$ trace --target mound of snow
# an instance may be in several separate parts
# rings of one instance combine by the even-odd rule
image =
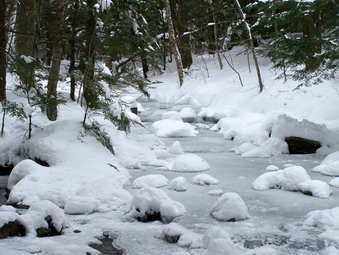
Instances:
[[[321,235],[322,238],[325,238],[333,241],[339,244],[339,207],[336,207],[331,209],[319,210],[313,211],[307,214],[307,218],[304,223],[307,225],[313,226],[319,228],[324,231]]]
[[[169,112],[165,112],[162,116],[162,119],[170,119],[180,121],[182,121],[181,114],[179,112],[175,111],[167,111]]]
[[[96,199],[90,197],[78,196],[74,196],[67,201],[64,208],[64,212],[67,214],[89,214],[94,212],[99,207],[100,203],[100,201]]]
[[[249,217],[248,210],[248,209],[245,203],[242,199],[237,193],[229,192],[230,193],[225,193],[220,197],[218,199],[212,207],[210,213],[214,218],[220,221],[235,221],[244,220],[248,218]]]
[[[155,132],[156,136],[161,137],[188,137],[195,136],[199,133],[195,129],[195,127],[188,123],[184,123],[184,122],[171,119],[164,119],[155,122],[152,124],[151,129]]]
[[[151,174],[143,176],[142,176],[135,179],[132,183],[132,187],[136,189],[140,189],[146,187],[153,187],[157,188],[162,187],[167,185],[169,181],[168,180],[165,176],[158,174]]]
[[[326,156],[324,160],[320,163],[320,165],[314,168],[313,169],[312,171],[321,173],[322,174],[332,176],[339,176],[339,151],[337,151]]]
[[[183,154],[184,152],[184,151],[182,147],[180,142],[179,141],[175,141],[169,148],[168,152],[172,153],[173,154]]]
[[[168,189],[180,192],[185,191],[188,189],[188,184],[185,178],[183,177],[175,177],[168,185]]]
[[[135,218],[143,220],[149,215],[154,215],[160,213],[161,219],[166,222],[170,222],[175,218],[184,215],[186,211],[185,207],[180,203],[169,198],[169,196],[163,191],[153,187],[147,187],[137,191],[133,198],[131,202],[130,209],[131,207],[130,215]]]
[[[225,192],[221,189],[212,189],[214,190],[210,190],[208,193],[208,195],[212,196],[216,196],[216,197],[220,196]]]
[[[230,237],[228,233],[221,228],[219,227],[211,227],[204,233],[203,238],[203,244],[205,248],[207,248],[212,240],[217,239],[224,239],[228,241],[232,242]]]
[[[274,165],[270,165],[268,166],[267,166],[265,170],[268,171],[275,171],[280,169],[276,166]]]
[[[240,252],[233,242],[229,240],[223,239],[213,239],[209,244],[207,248],[207,255],[223,255],[228,254],[237,255],[241,254]]]
[[[20,218],[19,214],[16,213],[14,208],[14,212],[13,210],[4,210],[1,206],[0,209],[0,228],[4,226],[6,224],[10,222],[13,222],[19,219]]]
[[[258,177],[252,184],[252,188],[256,190],[281,189],[292,191],[300,191],[313,196],[321,198],[328,198],[332,192],[329,187],[327,183],[320,181],[312,180],[305,169],[300,166],[293,166],[285,168],[284,170],[279,170],[272,172],[267,172]]]
[[[207,174],[203,173],[192,177],[192,183],[195,184],[204,186],[205,185],[215,185],[220,183],[221,182],[217,179]]]
[[[329,183],[330,186],[331,184],[331,186],[339,188],[339,177],[335,177],[337,178],[333,178]]]
[[[320,125],[306,120],[299,121],[285,114],[281,114],[277,115],[274,115],[268,118],[262,125],[261,130],[260,137],[252,138],[255,142],[252,147],[248,145],[240,147],[240,148],[234,151],[244,157],[267,157],[284,153],[288,153],[288,147],[285,138],[292,136],[319,141],[322,147],[316,152],[324,153],[328,153],[328,151],[338,148],[339,140],[339,136],[335,133],[328,129],[324,125]]]
[[[169,224],[162,227],[155,236],[156,238],[163,239],[171,243],[178,243],[179,246],[192,249],[197,248],[201,248],[202,244],[201,246],[202,240],[201,242],[202,237],[201,235],[194,232],[185,228],[182,226],[176,223],[173,222]]]
[[[171,165],[170,167],[169,165],[169,170],[173,171],[182,172],[197,172],[206,171],[210,169],[210,167],[208,163],[203,159],[199,156],[194,154],[188,154],[182,154],[175,157]]]
[[[189,122],[191,122],[189,123],[194,122],[197,117],[197,116],[194,110],[190,107],[186,107],[182,109],[181,108],[180,115],[183,120],[184,121]]]

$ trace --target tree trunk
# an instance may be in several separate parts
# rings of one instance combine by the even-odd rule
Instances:
[[[1,5],[0,3],[0,101],[5,100],[6,98],[6,34],[5,30],[6,20],[6,5],[2,3]]]
[[[35,34],[35,28],[37,16],[37,12],[35,2],[35,0],[27,0],[18,2],[17,8],[16,23],[16,36],[15,47],[17,59],[24,65],[26,64],[21,60],[21,56],[29,56],[34,58]],[[27,86],[32,86],[34,82],[34,70],[32,65],[26,65],[27,67],[23,68],[19,71],[19,75],[22,82],[24,84]]]
[[[192,58],[190,42],[190,36],[184,33],[188,31],[188,20],[189,4],[188,6],[189,1],[185,0],[179,0],[177,1],[178,7],[178,20],[177,25],[178,23],[179,44],[179,48],[182,60],[183,68],[190,68],[193,62]]]
[[[171,51],[174,56],[177,68],[178,75],[180,87],[182,86],[184,77],[183,66],[181,57],[176,40],[175,35],[172,18],[170,5],[169,0],[165,0],[166,16],[168,27],[169,36]]]
[[[214,26],[213,24],[214,32],[214,36],[215,52],[216,52],[219,65],[219,66],[221,70],[223,69],[223,65],[220,52],[220,47],[218,38],[217,25],[216,17],[215,13],[215,9],[213,5],[213,4],[212,0],[210,3],[210,7],[212,14],[213,20]]]
[[[69,41],[70,45],[70,61],[69,74],[71,79],[70,84],[70,97],[74,102],[75,100],[75,91],[76,83],[74,75],[75,70],[76,54],[76,36],[77,30],[76,32],[77,22],[77,16],[79,5],[77,1],[73,6],[73,10],[71,19],[71,37]]]
[[[235,3],[238,9],[240,14],[246,30],[248,34],[250,45],[251,50],[252,54],[256,69],[258,79],[259,87],[259,92],[260,94],[263,90],[264,85],[263,84],[260,71],[259,64],[256,56],[254,44],[252,35],[250,27],[246,20],[246,17],[244,13],[238,0],[234,0]]]
[[[52,19],[52,25],[53,31],[51,31],[52,37],[52,43],[53,47],[52,54],[51,66],[48,79],[47,91],[47,95],[49,100],[47,108],[47,116],[50,121],[55,121],[57,117],[57,85],[59,78],[59,74],[61,62],[62,54],[62,39],[64,30],[63,29],[63,24],[65,13],[65,9],[66,5],[65,0],[60,0],[58,1],[54,1],[51,6],[55,13],[53,16],[51,13]]]

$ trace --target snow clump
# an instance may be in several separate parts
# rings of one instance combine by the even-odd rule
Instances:
[[[183,177],[176,177],[168,184],[168,188],[169,190],[173,190],[178,192],[182,192],[187,190],[188,188],[188,184],[185,178]]]
[[[135,189],[140,189],[146,187],[152,187],[159,188],[167,185],[169,181],[168,180],[165,176],[158,174],[148,174],[150,175],[146,175],[136,178],[132,183],[132,187]]]
[[[82,196],[74,196],[67,201],[64,208],[64,212],[67,214],[89,214],[94,212],[99,207],[100,203],[100,201],[94,198]]]
[[[339,188],[339,177],[337,177],[333,179],[329,182],[329,186],[330,184],[331,186]]]
[[[187,153],[189,154],[182,154],[175,157],[172,163],[169,167],[170,172],[171,171],[180,172],[197,172],[206,171],[210,169],[210,167],[208,163],[198,155]]]
[[[267,172],[259,176],[252,184],[252,188],[256,190],[281,189],[292,191],[299,191],[303,192],[307,194],[309,193],[313,196],[321,198],[328,198],[332,192],[329,187],[327,183],[320,181],[311,180],[311,179],[307,172],[303,167],[299,166],[292,166],[286,168],[283,170],[279,170],[272,172]]]
[[[217,179],[207,174],[206,174],[202,173],[204,174],[199,174],[195,176],[192,177],[192,183],[195,184],[203,186],[206,185],[215,185],[220,183],[221,182]]]
[[[190,107],[186,107],[182,109],[181,108],[180,115],[183,120],[183,121],[191,123],[194,122],[197,117],[197,116],[194,110]]]
[[[267,166],[265,170],[268,171],[275,171],[280,169],[276,166],[274,165],[270,165],[268,166]]]
[[[212,189],[214,190],[210,190],[208,193],[208,195],[212,196],[216,196],[216,197],[220,196],[225,192],[221,189]]]
[[[322,174],[330,176],[339,176],[339,151],[337,151],[326,156],[322,162],[321,161],[320,165],[312,169],[312,171],[321,173]]]
[[[192,231],[187,229],[180,225],[172,222],[173,223],[163,226],[160,230],[155,236],[157,238],[165,240],[171,243],[177,243],[179,246],[187,248],[201,248],[202,244],[202,236]]]
[[[185,123],[181,121],[170,119],[165,119],[154,122],[151,127],[152,131],[155,132],[156,136],[161,137],[190,137],[195,136],[199,133],[195,129],[195,127],[188,123]]]
[[[183,154],[184,152],[183,148],[182,147],[180,142],[178,141],[176,141],[169,147],[168,152],[174,154]]]
[[[307,218],[304,223],[307,225],[316,227],[324,231],[321,235],[323,238],[331,240],[339,244],[339,207],[334,207],[336,208],[321,210],[316,210],[311,212],[306,215]]]
[[[153,187],[147,187],[137,191],[133,198],[131,202],[131,206],[130,216],[140,221],[150,221],[151,218],[158,217],[164,222],[171,222],[175,218],[184,215],[186,212],[185,206],[180,203],[169,198],[169,196],[163,191]]]
[[[220,197],[218,199],[212,207],[210,213],[216,220],[223,221],[235,221],[244,220],[248,218],[249,218],[248,209],[245,203],[242,199],[238,194],[233,192],[228,192],[230,193],[225,193]]]

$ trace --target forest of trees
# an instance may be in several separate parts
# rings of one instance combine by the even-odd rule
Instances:
[[[4,119],[6,114],[29,119],[30,115],[19,105],[6,99],[6,73],[10,72],[18,78],[15,88],[15,92],[26,98],[30,106],[39,106],[51,121],[57,119],[57,105],[67,100],[77,101],[88,111],[101,110],[110,120],[125,123],[123,116],[114,116],[110,111],[110,105],[114,100],[114,92],[108,99],[107,92],[100,82],[104,80],[113,92],[117,86],[133,85],[147,94],[145,87],[149,83],[148,76],[152,73],[165,71],[168,61],[174,60],[177,67],[180,85],[184,84],[185,76],[193,62],[192,55],[213,54],[218,61],[220,69],[229,63],[226,52],[236,46],[241,45],[249,56],[253,57],[255,64],[257,54],[261,54],[270,59],[279,74],[278,78],[298,80],[302,86],[316,85],[325,79],[333,79],[338,68],[339,51],[338,46],[339,36],[338,23],[339,3],[335,0],[298,1],[294,0],[269,0],[265,1],[249,0],[111,0],[3,0],[0,5],[0,99]],[[67,60],[70,91],[69,99],[59,96],[57,90],[60,67],[63,60]],[[261,80],[259,66],[256,65],[259,93],[265,88]],[[98,61],[105,63],[111,73],[104,72],[97,66]],[[47,86],[42,84],[41,80],[48,80]]]

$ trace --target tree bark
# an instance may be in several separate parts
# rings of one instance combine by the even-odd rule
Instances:
[[[248,34],[251,51],[253,59],[255,64],[257,75],[259,86],[259,93],[261,93],[262,92],[264,87],[261,76],[259,65],[256,55],[255,50],[253,39],[250,27],[246,20],[246,16],[242,10],[241,6],[238,0],[234,0],[235,3],[238,9],[240,14],[246,30]]]
[[[177,1],[178,7],[178,14],[177,16],[178,20],[177,25],[178,23],[179,44],[179,48],[182,60],[183,68],[190,68],[193,62],[192,58],[190,42],[190,36],[184,33],[188,31],[188,20],[189,4],[188,6],[189,1],[187,0],[179,0]]]
[[[182,86],[184,77],[183,66],[181,57],[176,40],[175,35],[175,33],[172,19],[171,10],[169,0],[165,0],[166,16],[168,27],[169,37],[171,50],[174,57],[176,63],[179,81],[180,87]]]
[[[6,6],[4,3],[0,4],[0,101],[5,100],[6,98],[6,69],[7,65],[6,60],[6,34],[5,30],[6,20]]]
[[[77,24],[77,17],[79,5],[78,2],[74,2],[73,10],[71,20],[71,37],[69,41],[70,45],[70,61],[69,74],[71,79],[70,84],[70,96],[71,100],[75,101],[75,91],[76,83],[74,75],[75,70],[76,54],[76,36],[77,30],[76,32]]]
[[[55,12],[55,15],[51,15],[53,24],[51,27],[53,28],[52,42],[53,46],[52,55],[51,66],[48,79],[47,91],[47,95],[49,100],[47,108],[47,116],[49,120],[54,121],[57,119],[57,85],[59,78],[59,74],[61,62],[62,54],[62,39],[64,30],[63,29],[63,24],[65,13],[65,9],[66,5],[65,0],[60,0],[52,2],[52,8]]]
[[[16,23],[16,34],[15,47],[17,60],[25,64],[21,58],[21,56],[29,56],[34,58],[35,34],[35,30],[37,15],[35,0],[26,0],[18,2],[17,8]],[[27,86],[32,86],[34,82],[34,70],[31,65],[27,65],[27,68],[23,68],[19,73],[20,78],[23,84]]]

